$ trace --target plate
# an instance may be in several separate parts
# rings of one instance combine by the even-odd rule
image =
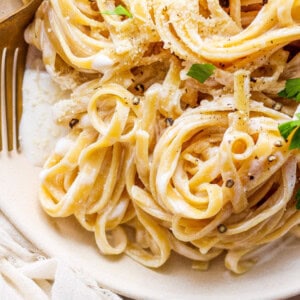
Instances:
[[[276,299],[289,297],[300,293],[299,277],[300,265],[300,242],[288,237],[265,250],[264,257],[247,274],[236,276],[225,269],[222,257],[213,262],[207,272],[192,270],[190,261],[174,254],[164,266],[157,270],[149,269],[138,264],[126,256],[114,257],[101,256],[95,243],[93,234],[82,229],[72,217],[64,219],[57,219],[49,218],[42,210],[39,204],[37,193],[40,169],[34,166],[24,154],[12,159],[1,153],[0,164],[0,208],[18,229],[45,254],[63,259],[73,267],[80,270],[93,277],[104,287],[127,297],[142,299],[200,299],[244,299]],[[32,90],[41,88],[36,82],[32,81],[29,86]],[[29,81],[25,77],[25,83]]]

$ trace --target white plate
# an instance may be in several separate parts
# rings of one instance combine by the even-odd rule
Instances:
[[[53,219],[46,216],[40,208],[37,195],[39,169],[35,167],[22,155],[18,158],[8,159],[2,154],[0,158],[0,207],[21,232],[39,248],[50,256],[56,256],[68,261],[72,266],[83,270],[98,280],[102,286],[129,297],[143,299],[234,299],[276,299],[289,297],[300,293],[299,275],[300,271],[300,241],[287,242],[282,246],[277,244],[268,250],[265,257],[247,273],[241,276],[232,275],[224,268],[222,259],[213,262],[209,270],[205,272],[192,270],[190,261],[174,255],[163,267],[158,270],[147,269],[125,256],[119,257],[105,257],[100,254],[95,244],[93,234],[87,232],[80,227],[73,218],[63,219]],[[33,81],[31,89],[38,88]]]

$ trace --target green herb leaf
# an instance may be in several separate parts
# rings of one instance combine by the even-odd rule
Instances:
[[[290,150],[300,148],[300,113],[296,113],[295,115],[297,119],[286,122],[279,125],[278,128],[282,137],[286,140],[294,130],[295,129],[296,129],[292,137],[289,147]]]
[[[292,78],[294,79],[289,79],[287,80],[285,85],[285,89],[279,92],[278,95],[278,96],[295,100],[300,102],[300,78]]]
[[[296,194],[295,197],[297,202],[296,203],[296,209],[299,210],[300,210],[300,189],[299,189]]]
[[[296,149],[300,148],[300,128],[299,126],[293,135],[291,142],[289,146],[289,150]]]
[[[131,13],[124,7],[122,5],[118,5],[114,10],[110,11],[105,11],[101,12],[101,14],[112,15],[126,16],[130,18],[132,18],[133,17]]]
[[[292,120],[294,121],[290,121],[280,124],[278,127],[278,128],[282,137],[286,140],[288,137],[296,127],[300,126],[300,120]]]
[[[202,83],[204,83],[213,73],[216,67],[214,65],[210,64],[193,64],[189,70],[187,74],[189,76],[197,80]]]

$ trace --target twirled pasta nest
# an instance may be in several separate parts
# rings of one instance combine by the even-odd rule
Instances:
[[[236,90],[235,94],[202,101],[199,107],[186,109],[169,127],[158,110],[160,89],[155,85],[148,89],[140,103],[135,105],[135,96],[118,84],[107,84],[97,88],[89,99],[87,112],[90,122],[86,122],[86,116],[82,116],[78,126],[72,130],[67,138],[59,143],[54,153],[48,160],[43,170],[41,190],[41,202],[47,213],[55,217],[65,217],[73,214],[87,230],[94,231],[97,243],[101,251],[106,254],[117,254],[125,252],[147,266],[158,267],[168,259],[171,249],[196,261],[206,262],[226,251],[226,266],[235,272],[245,271],[243,265],[238,264],[240,257],[254,249],[283,235],[299,223],[300,212],[296,210],[293,195],[296,182],[297,157],[292,151],[288,151],[288,144],[282,138],[278,130],[278,124],[289,119],[285,114],[266,107],[261,103],[251,99],[247,93],[248,75],[238,71],[235,75]],[[69,147],[62,147],[62,143]]]

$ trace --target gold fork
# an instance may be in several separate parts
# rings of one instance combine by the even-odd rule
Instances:
[[[28,47],[23,36],[25,27],[27,26],[32,19],[34,14],[42,0],[31,0],[0,23],[0,152],[5,150],[9,152],[13,150],[19,150],[18,128],[22,110],[22,85],[26,56]]]

